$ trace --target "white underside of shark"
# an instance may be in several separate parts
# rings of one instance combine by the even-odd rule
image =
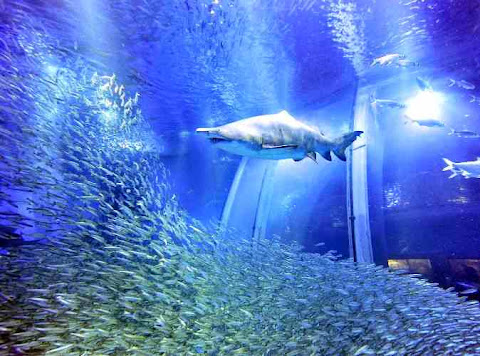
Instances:
[[[442,158],[447,165],[442,171],[453,171],[449,178],[453,178],[458,175],[460,175],[466,178],[480,178],[480,157],[478,157],[476,161],[472,161],[460,162],[456,163],[449,160],[445,158]]]
[[[237,121],[221,126],[213,128],[199,128],[195,132],[205,135],[216,147],[231,153],[254,158],[274,160],[291,159],[298,161],[308,157],[316,161],[316,152],[327,160],[331,160],[331,152],[345,162],[345,149],[363,132],[359,131],[350,132],[335,139],[329,139],[316,128],[303,123],[295,119],[286,111],[281,111],[280,113],[253,117]]]

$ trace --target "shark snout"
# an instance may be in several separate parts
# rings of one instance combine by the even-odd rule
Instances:
[[[196,129],[196,131],[197,134],[201,134],[206,136],[209,138],[217,138],[215,137],[221,138],[221,136],[218,128],[200,128]]]

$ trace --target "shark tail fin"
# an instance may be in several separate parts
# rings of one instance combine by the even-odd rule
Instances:
[[[450,133],[449,131],[448,135],[454,135],[455,133],[455,129],[451,128],[450,129]]]
[[[449,77],[449,82],[448,86],[451,87],[454,85],[455,85],[456,81],[450,78]]]
[[[455,163],[446,158],[443,158],[444,161],[447,166],[443,168],[443,171],[448,171],[453,170],[454,166]]]
[[[346,148],[352,144],[357,138],[359,136],[364,132],[362,131],[354,131],[349,133],[348,133],[340,137],[335,140],[335,146],[333,149],[334,154],[342,161],[346,161],[346,157],[345,152]]]

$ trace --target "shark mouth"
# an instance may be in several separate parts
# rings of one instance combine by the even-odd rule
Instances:
[[[214,138],[209,138],[209,141],[213,144],[219,143],[222,142],[227,142],[230,140],[226,139],[217,137],[212,137]]]

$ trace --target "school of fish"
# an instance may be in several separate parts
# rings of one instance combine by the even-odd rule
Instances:
[[[478,159],[476,161],[454,162],[446,158],[442,158],[447,165],[442,171],[452,171],[452,173],[448,178],[450,179],[459,176],[466,178],[480,178],[478,167],[480,163]],[[447,128],[447,125],[442,121],[435,118],[424,117],[413,119],[404,113],[405,124],[410,123],[427,128]],[[374,59],[370,67],[381,66],[391,66],[395,64],[398,66],[398,62],[402,60],[407,61],[405,55],[394,53],[381,56]],[[377,99],[374,94],[370,94],[370,103],[373,108],[377,108],[402,109],[406,108],[406,104],[390,99]],[[458,130],[450,127],[448,135],[464,139],[476,139],[480,138],[480,133],[466,129]],[[475,85],[465,80],[456,80],[449,78],[449,87],[456,86],[459,88],[467,90],[475,90]],[[433,92],[433,88],[426,79],[416,76],[416,83],[419,89],[424,92]],[[479,102],[478,98],[474,95],[470,95],[471,98],[470,103]],[[420,65],[415,62],[416,66]]]

